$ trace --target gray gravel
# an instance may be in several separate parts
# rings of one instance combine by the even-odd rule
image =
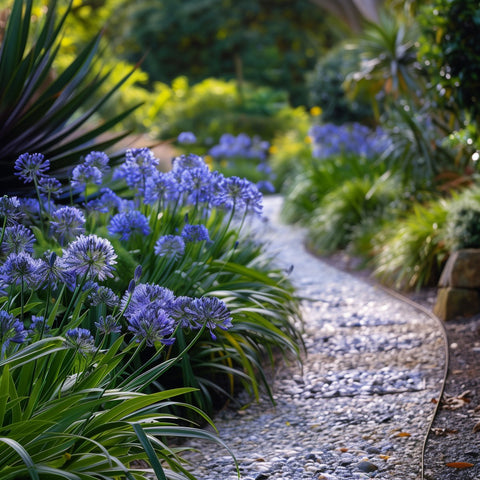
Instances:
[[[222,410],[214,419],[221,438],[235,454],[243,480],[312,479],[344,480],[373,478],[407,480],[420,478],[422,446],[435,406],[431,399],[438,398],[445,363],[443,339],[437,322],[422,312],[375,287],[331,267],[306,252],[302,245],[305,233],[302,229],[282,225],[278,220],[281,197],[266,198],[266,215],[269,219],[264,228],[272,250],[278,253],[278,260],[285,268],[295,265],[291,276],[300,293],[310,299],[303,303],[307,355],[302,369],[297,365],[281,366],[273,379],[276,407],[263,397],[259,403],[240,397],[246,408]],[[232,457],[218,445],[201,442],[189,442],[197,451],[184,455],[191,463],[189,470],[200,480],[233,480],[238,478]]]

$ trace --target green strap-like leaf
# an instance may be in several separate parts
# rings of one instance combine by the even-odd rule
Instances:
[[[34,463],[27,451],[17,442],[13,439],[4,437],[0,437],[0,442],[4,443],[15,451],[20,457],[26,466],[31,479],[34,480],[40,480],[39,476]]]

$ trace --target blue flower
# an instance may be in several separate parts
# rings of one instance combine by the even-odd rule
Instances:
[[[103,176],[101,170],[95,166],[91,165],[82,164],[76,166],[73,170],[72,174],[71,185],[73,187],[85,188],[86,184],[95,184],[100,185],[102,182],[102,178]]]
[[[103,175],[108,172],[110,168],[108,164],[109,164],[109,157],[103,152],[97,151],[93,151],[86,155],[83,163],[87,166],[92,166],[98,168]]]
[[[0,271],[3,279],[7,284],[14,285],[19,285],[23,283],[31,288],[37,287],[40,280],[39,275],[41,261],[32,257],[29,253],[23,252],[17,253],[11,253],[5,261]]]
[[[114,171],[113,179],[124,179],[129,187],[133,189],[138,189],[140,193],[143,193],[147,178],[155,174],[159,161],[150,149],[146,148],[139,149],[129,149],[126,153],[125,162]]]
[[[36,182],[49,170],[50,166],[49,160],[45,160],[43,155],[39,153],[30,154],[25,152],[16,159],[14,167],[18,171],[14,173],[21,178],[25,183]]]
[[[194,225],[186,224],[183,229],[181,235],[185,242],[190,242],[194,243],[198,242],[205,241],[209,242],[210,241],[208,229],[203,225]]]
[[[35,223],[38,219],[40,214],[40,204],[38,200],[33,198],[19,198],[20,206],[20,210],[22,215],[27,217],[27,218],[31,223]]]
[[[192,144],[196,142],[196,137],[192,132],[186,131],[188,132],[181,132],[178,136],[177,141],[181,144]]]
[[[180,179],[184,171],[190,169],[199,168],[205,171],[209,171],[208,167],[203,158],[194,154],[189,153],[191,154],[183,155],[174,158],[172,161],[172,172],[176,179]]]
[[[270,193],[274,193],[275,192],[275,188],[271,182],[266,180],[260,180],[262,181],[258,181],[256,184],[257,187],[260,192]]]
[[[176,259],[184,255],[185,247],[185,243],[182,237],[177,235],[166,235],[159,238],[156,243],[154,248],[154,252],[161,257],[168,256]]]
[[[154,302],[149,304],[144,308],[133,315],[128,319],[128,330],[134,334],[137,342],[145,340],[147,346],[154,346],[157,341],[167,345],[171,345],[175,340],[171,335],[175,329],[175,321],[167,315],[166,311],[162,307],[162,302]]]
[[[26,215],[22,212],[21,205],[21,201],[15,196],[9,197],[5,195],[2,197],[0,197],[0,217],[6,217],[8,224],[13,224],[19,221],[19,220]]]
[[[28,333],[25,331],[24,324],[16,318],[11,314],[1,309],[0,314],[0,343],[8,342],[19,343],[23,343]]]
[[[66,241],[72,240],[86,231],[84,226],[86,222],[85,216],[81,210],[75,207],[66,206],[60,208],[53,212],[52,217],[51,225],[53,232],[59,236],[58,240],[62,244]]]
[[[185,296],[180,296],[175,298],[171,305],[168,309],[168,314],[178,323],[181,328],[199,329],[202,327],[202,323],[199,321],[198,316],[193,312],[192,314],[192,305],[195,299],[191,297]]]
[[[107,315],[106,317],[100,316],[98,322],[95,322],[95,325],[100,333],[106,335],[110,333],[117,333],[121,332],[121,327],[116,320],[112,315]]]
[[[226,330],[232,326],[232,318],[229,310],[224,302],[216,297],[202,297],[200,298],[196,298],[185,308],[185,312],[190,316],[190,322],[195,322],[194,325],[205,325],[210,332],[211,336],[215,341],[216,337],[212,331],[217,327]]]
[[[151,204],[161,201],[177,200],[179,193],[179,186],[176,181],[171,172],[166,173],[158,172],[156,174],[149,177],[146,181],[144,193],[144,203]]]
[[[2,254],[7,255],[14,253],[26,252],[32,254],[33,252],[33,245],[36,240],[32,231],[28,228],[20,224],[10,226],[5,228],[3,241],[1,245],[1,250]]]
[[[228,209],[237,208],[245,208],[244,198],[250,187],[251,182],[247,179],[236,176],[231,176],[233,177],[226,178],[222,181],[216,194],[213,198],[212,202],[214,206],[221,207]]]
[[[99,193],[100,193],[99,197],[92,200],[88,202],[88,208],[104,213],[112,212],[116,210],[120,210],[122,206],[124,200],[109,188],[102,188]]]
[[[107,239],[93,235],[81,235],[74,241],[69,244],[64,252],[62,263],[68,271],[70,270],[79,276],[86,275],[87,279],[97,279],[102,281],[109,277],[113,277],[114,266],[117,256],[111,244]]]
[[[180,177],[179,186],[180,191],[188,193],[188,199],[189,203],[206,202],[211,198],[213,184],[211,174],[208,169],[198,167],[196,168],[190,168],[183,171]]]
[[[113,216],[108,227],[108,231],[110,235],[119,235],[121,240],[126,241],[130,239],[134,235],[140,235],[144,236],[149,235],[151,231],[148,220],[142,213],[136,210],[121,212]]]
[[[121,303],[121,309],[124,310],[124,315],[127,319],[151,303],[155,302],[155,303],[160,304],[163,309],[168,309],[175,297],[173,293],[170,289],[154,284],[140,284],[136,285],[130,299],[130,295],[127,291],[123,297]]]
[[[94,350],[95,346],[94,342],[94,338],[89,330],[84,328],[76,327],[78,328],[71,329],[66,332],[65,337],[69,346],[77,350],[82,354],[86,354]]]
[[[118,305],[119,299],[118,295],[116,295],[114,291],[108,287],[103,286],[99,286],[95,291],[91,292],[88,297],[91,306],[97,306],[101,304],[104,304],[109,307],[114,307]]]
[[[76,280],[76,275],[70,270],[66,269],[63,263],[63,259],[58,259],[55,252],[45,251],[44,254],[44,259],[41,260],[38,271],[38,275],[46,287],[57,288],[58,283],[66,285],[69,290],[74,291]]]
[[[244,190],[241,197],[242,201],[245,206],[245,211],[261,215],[263,208],[263,196],[256,186],[251,182],[247,189]]]
[[[62,188],[62,184],[57,178],[49,176],[45,176],[39,179],[39,191],[47,195],[58,197],[61,192]]]
[[[46,322],[45,316],[40,316],[32,315],[31,322],[27,332],[29,336],[42,335],[40,336],[48,335],[50,330],[50,326]]]

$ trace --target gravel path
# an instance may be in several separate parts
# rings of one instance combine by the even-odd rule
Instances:
[[[331,267],[312,256],[302,247],[305,231],[280,224],[278,217],[281,201],[280,197],[270,197],[265,202],[267,221],[264,234],[271,240],[271,248],[278,253],[278,259],[285,268],[295,265],[291,276],[300,293],[310,299],[303,303],[307,355],[302,369],[296,365],[282,367],[277,371],[274,381],[275,407],[266,398],[241,410],[227,409],[219,413],[214,420],[221,437],[233,451],[239,463],[242,480],[313,479],[343,480],[373,478],[406,480],[421,478],[421,453],[425,436],[439,395],[445,362],[443,337],[437,322],[422,312],[379,289]],[[201,480],[235,480],[237,476],[232,459],[225,450],[214,444],[189,442],[199,450],[186,456],[192,463],[190,470]]]

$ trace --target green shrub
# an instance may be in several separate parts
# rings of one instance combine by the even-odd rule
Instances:
[[[337,155],[323,159],[319,159],[311,157],[301,164],[302,168],[298,175],[294,176],[287,189],[282,214],[284,219],[289,222],[310,222],[313,213],[322,203],[324,197],[341,186],[345,182],[349,180],[378,177],[384,173],[385,169],[384,165],[373,159],[368,159],[361,156],[360,155]]]
[[[322,110],[322,122],[340,124],[355,122],[372,123],[373,119],[373,111],[368,97],[363,99],[359,96],[353,100],[348,97],[343,84],[347,75],[357,69],[360,61],[358,50],[348,48],[348,44],[341,44],[331,50],[317,62],[314,71],[307,75],[307,84],[309,92],[309,97],[311,105],[318,105]]]
[[[286,131],[294,126],[298,117],[304,115],[302,108],[293,109],[289,107],[287,97],[283,92],[265,87],[258,87],[248,84],[244,86],[243,98],[239,96],[235,81],[225,81],[211,78],[191,86],[185,77],[177,77],[170,86],[158,83],[154,85],[155,100],[150,104],[148,127],[153,134],[162,139],[176,139],[181,132],[186,131],[194,132],[198,139],[197,148],[203,145],[206,150],[219,140],[222,134],[229,133],[235,135],[242,133],[252,136],[256,135],[269,142],[279,132]],[[203,154],[204,152],[197,149],[196,153]]]
[[[478,187],[473,189],[467,189],[459,195],[453,201],[447,217],[446,236],[449,247],[453,250],[457,250],[467,248],[480,248],[480,192]]]
[[[322,198],[318,207],[313,213],[310,224],[308,242],[311,248],[322,253],[329,253],[340,249],[344,249],[355,242],[355,233],[359,234],[359,225],[369,225],[373,218],[377,220],[384,216],[401,192],[397,181],[393,178],[379,178],[375,179],[355,177],[345,181]]]
[[[435,285],[438,281],[442,268],[448,257],[449,251],[445,241],[445,230],[448,213],[451,207],[451,202],[442,199],[432,201],[425,205],[415,203],[411,211],[402,218],[395,218],[386,224],[374,239],[375,248],[374,267],[374,274],[382,282],[397,289],[406,290]]]

